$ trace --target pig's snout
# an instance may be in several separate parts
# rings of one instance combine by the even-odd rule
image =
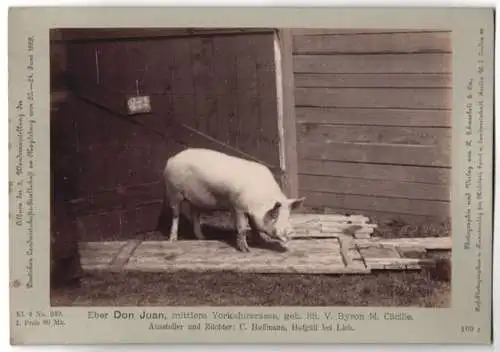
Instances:
[[[294,234],[293,230],[287,230],[285,231],[277,234],[276,238],[283,244],[285,244],[291,240]]]

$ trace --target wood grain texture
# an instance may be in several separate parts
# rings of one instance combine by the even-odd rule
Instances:
[[[259,89],[260,112],[259,121],[259,128],[256,132],[259,145],[260,155],[266,156],[267,159],[275,165],[280,165],[280,156],[279,147],[280,139],[278,125],[277,81],[274,45],[274,36],[259,36],[254,39],[256,39],[255,54],[257,69],[257,74]]]
[[[398,214],[422,215],[436,217],[450,217],[451,206],[449,202],[441,201],[419,200],[403,198],[394,198],[338,193],[314,192],[300,189],[299,195],[306,197],[305,206],[319,207],[324,206],[338,209],[351,210],[351,212],[363,213],[372,211],[393,213]]]
[[[372,237],[368,240],[362,239],[356,240],[356,244],[361,245],[371,246],[376,245],[388,245],[406,247],[406,248],[411,247],[424,248],[428,250],[451,250],[453,245],[452,236],[446,237],[436,237],[414,238],[403,238],[387,239]]]
[[[389,224],[396,220],[404,222],[404,223],[416,226],[420,226],[424,223],[432,223],[444,225],[446,224],[450,224],[451,218],[451,212],[441,216],[433,214],[429,215],[423,215],[407,213],[385,211],[383,210],[379,211],[375,209],[360,209],[335,207],[322,205],[322,206],[315,205],[307,206],[302,207],[304,212],[309,212],[325,214],[346,214],[346,215],[363,213],[372,220],[382,224],[382,223]]]
[[[212,88],[214,84],[213,82],[216,78],[214,74],[213,61],[213,47],[212,38],[189,38],[191,59],[191,68],[193,80],[194,98],[193,104],[195,108],[195,123],[194,127],[200,131],[213,136],[216,129],[216,125],[214,118],[216,115],[216,97],[214,96]]]
[[[386,108],[382,109],[368,108],[370,109],[358,108],[310,107],[296,107],[296,117],[298,123],[314,123],[344,125],[388,126],[415,127],[451,127],[451,122],[452,114],[450,110],[431,110],[419,109],[415,110],[407,109],[392,109]]]
[[[393,181],[357,179],[338,177],[299,175],[299,184],[301,189],[310,191],[374,196],[415,199],[428,200],[450,201],[451,197],[451,189],[446,185],[436,185],[408,182],[399,182]]]
[[[337,142],[354,143],[378,143],[393,144],[416,145],[434,145],[443,148],[451,148],[452,129],[448,128],[405,127],[385,126],[351,126],[304,124],[298,126],[298,140],[307,139],[328,140]]]
[[[321,74],[313,73],[297,73],[295,76],[295,84],[297,88],[316,88],[320,87],[335,88],[452,88],[452,75],[448,73],[438,74],[407,74],[403,73],[389,74],[345,74],[341,73],[333,74],[325,73]]]
[[[281,85],[282,100],[280,102],[282,115],[281,119],[283,127],[283,135],[282,148],[284,148],[285,173],[286,177],[285,184],[285,188],[289,197],[298,197],[298,165],[297,142],[297,131],[295,101],[295,85],[293,69],[292,42],[292,35],[290,30],[278,30],[277,37],[280,52],[281,76],[281,81],[276,82]]]
[[[452,51],[451,33],[445,33],[421,32],[419,33],[377,33],[363,34],[341,35],[298,35],[294,36],[294,54],[321,54],[354,53],[358,54],[371,53],[431,53],[442,52],[447,53]]]
[[[130,240],[123,246],[110,263],[110,269],[113,271],[121,271],[132,255],[134,251],[142,242],[138,240]]]
[[[342,143],[312,140],[308,140],[299,142],[298,147],[300,157],[318,160],[365,162],[387,164],[395,164],[417,166],[424,166],[447,167],[451,167],[450,150],[443,148],[432,146],[425,146],[393,144],[357,143]]]
[[[181,241],[172,243],[168,242],[144,242],[134,253],[125,267],[126,270],[153,271],[175,271],[185,269],[200,271],[226,270],[243,272],[280,273],[342,273],[352,272],[367,273],[366,268],[347,268],[341,260],[339,243],[334,239],[331,240],[297,240],[291,241],[289,251],[285,252],[276,252],[252,247],[251,253],[242,253],[227,245],[216,241]]]
[[[347,36],[363,34],[375,34],[386,33],[390,34],[397,33],[451,33],[451,31],[440,28],[422,28],[418,29],[414,28],[372,28],[335,28],[337,29],[329,28],[293,28],[291,33],[295,36],[307,35],[312,36],[337,35],[345,35]]]
[[[297,88],[295,92],[297,106],[335,107],[340,108],[378,108],[421,109],[450,109],[452,96],[450,89],[420,89],[407,88],[403,89],[383,88]]]
[[[337,55],[333,56],[323,55],[294,55],[294,72],[297,73],[398,73],[451,73],[451,62],[452,58],[451,54],[446,53],[432,54],[423,55],[419,54],[386,54],[376,55],[372,54],[362,55]]]
[[[451,169],[443,168],[435,168],[412,166],[390,165],[382,165],[365,163],[341,162],[321,160],[299,159],[299,174],[317,175],[358,179],[378,180],[402,182],[413,182],[427,184],[449,185],[451,178]]]
[[[108,40],[114,40],[146,39],[166,37],[166,38],[185,37],[190,38],[194,36],[239,35],[260,33],[265,34],[273,34],[274,28],[136,28],[108,29],[98,28],[96,29],[57,29],[58,33],[53,40],[66,41],[83,41]]]

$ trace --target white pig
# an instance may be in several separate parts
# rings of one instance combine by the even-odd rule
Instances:
[[[179,217],[181,210],[181,205],[187,203],[191,213],[189,216],[193,223],[193,228],[196,238],[200,240],[205,238],[201,230],[200,221],[200,211],[209,210],[230,211],[237,231],[237,246],[243,252],[249,252],[245,230],[248,223],[255,233],[263,233],[278,241],[286,248],[286,242],[290,239],[293,229],[289,222],[290,212],[300,206],[305,198],[289,199],[284,195],[269,169],[265,166],[259,163],[235,157],[209,149],[191,148],[182,151],[168,159],[163,173],[166,189],[166,200],[172,209],[173,217],[170,235],[171,242],[177,240]]]

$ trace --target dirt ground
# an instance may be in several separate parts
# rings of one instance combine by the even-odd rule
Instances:
[[[181,271],[174,273],[86,273],[80,287],[51,290],[51,303],[55,306],[202,306],[285,306],[289,305],[312,306],[364,306],[449,307],[451,299],[451,284],[448,279],[444,279],[433,269],[429,268],[418,271],[383,271],[365,275],[311,275],[289,274],[257,274],[222,272],[193,273],[188,271]],[[449,234],[449,227],[445,224],[409,225],[401,222],[386,223],[377,230],[376,236],[386,237],[411,237],[445,236]],[[226,236],[230,226],[227,217],[223,215],[204,221],[218,237],[223,232]],[[428,254],[432,258],[450,258],[450,253],[435,251]],[[158,240],[158,233],[144,238]]]

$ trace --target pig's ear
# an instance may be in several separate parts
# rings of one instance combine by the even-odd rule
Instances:
[[[266,212],[264,219],[266,223],[270,221],[274,221],[278,218],[280,210],[280,209],[282,205],[280,202],[276,202],[273,207]]]
[[[291,210],[295,210],[300,207],[303,203],[305,199],[305,197],[301,197],[301,198],[294,199],[290,199],[290,208]]]

